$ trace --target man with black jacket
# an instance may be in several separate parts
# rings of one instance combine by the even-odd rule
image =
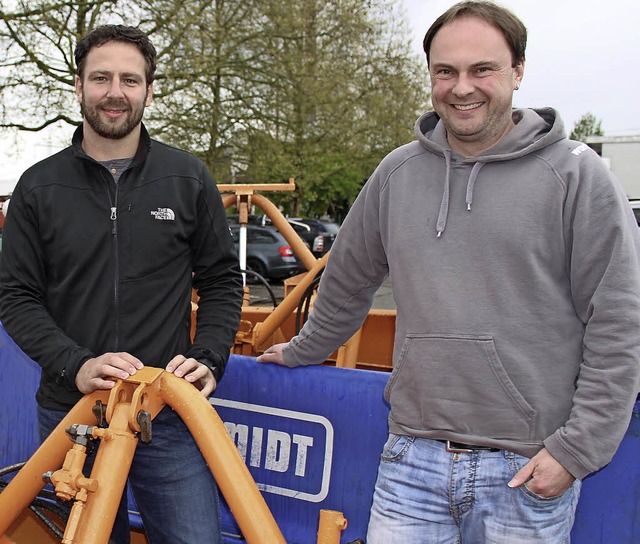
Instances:
[[[141,122],[145,107],[150,105],[157,52],[145,34],[133,27],[109,25],[95,29],[79,42],[75,54],[77,68],[76,93],[84,117],[70,147],[30,168],[22,176],[12,196],[11,212],[5,223],[2,258],[0,262],[0,320],[18,345],[42,367],[42,379],[36,396],[41,434],[44,439],[84,393],[113,388],[115,379],[129,377],[145,365],[163,368],[194,384],[206,397],[213,392],[223,372],[239,321],[242,296],[241,274],[220,196],[204,165],[190,154],[152,140]],[[216,484],[185,424],[167,407],[154,420],[153,441],[138,446],[129,479],[150,543],[193,544],[221,542]],[[130,541],[124,498],[111,537],[118,544]],[[193,343],[190,336],[191,287],[199,293],[197,328]]]

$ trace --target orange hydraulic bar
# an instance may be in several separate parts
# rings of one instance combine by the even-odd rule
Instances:
[[[348,368],[356,368],[357,364],[357,360],[362,333],[362,326],[344,345],[339,348],[336,362],[336,366]]]
[[[253,331],[254,335],[252,343],[256,352],[261,351],[265,344],[287,318],[296,308],[304,292],[324,266],[330,253],[326,253],[323,257],[316,261],[312,268],[310,268],[308,273],[303,277],[299,283],[262,323],[257,323]]]
[[[254,192],[260,190],[295,190],[295,185],[292,178],[289,184],[243,184],[218,185],[219,191],[227,191],[236,193],[222,196],[223,206],[228,208],[234,205],[238,206],[240,223],[246,222],[245,213],[251,205],[256,205],[265,213],[291,246],[293,250],[308,271],[316,264],[316,258],[304,242],[289,223],[280,210],[266,197]]]
[[[212,471],[213,475],[237,522],[247,543],[252,544],[268,543],[273,544],[287,544],[250,473],[218,414],[205,398],[190,383],[169,373],[164,373],[161,377],[159,385],[161,398],[178,413],[188,427]]]
[[[131,405],[125,401],[116,405],[107,430],[99,429],[101,441],[91,475],[91,479],[99,482],[99,488],[86,500],[86,507],[82,508],[83,503],[79,501],[74,504],[62,544],[102,543],[107,544],[116,516],[117,512],[126,483],[138,440],[137,436],[130,430],[128,422]],[[69,527],[74,519],[74,511],[78,506],[82,511],[82,519],[78,526],[77,534],[68,536]]]
[[[109,429],[94,429],[94,435],[102,439],[91,476],[92,485],[83,496],[81,505],[72,512],[70,534],[65,533],[64,544],[100,544],[107,543],[137,443],[135,432],[141,429],[137,419],[138,409],[145,409],[153,419],[165,403],[175,409],[185,422],[202,452],[248,544],[267,542],[275,544],[287,544],[224,425],[214,409],[192,384],[160,369],[146,367],[127,380],[117,382],[113,390],[96,392],[81,399],[0,495],[0,535],[4,535],[10,526],[28,506],[44,486],[42,475],[62,467],[70,443],[64,429],[75,423],[89,425],[96,422],[91,408],[99,399],[103,404],[108,400],[106,417],[110,424]]]
[[[320,515],[319,526],[317,536],[317,544],[339,544],[340,542],[341,532],[347,528],[348,523],[342,512],[330,510],[321,510]]]
[[[57,469],[62,466],[66,454],[70,447],[70,442],[65,429],[75,423],[91,425],[97,421],[91,410],[98,399],[106,403],[110,391],[99,391],[83,397],[72,409],[13,479],[0,495],[0,535],[5,534],[10,526],[18,517],[28,507],[45,485],[43,474]]]
[[[217,187],[220,192],[233,192],[239,195],[252,195],[256,191],[295,191],[295,183],[294,178],[289,178],[289,182],[285,184],[270,183],[240,184],[218,184]]]
[[[252,203],[262,209],[279,231],[283,235],[307,270],[310,270],[316,264],[317,260],[313,254],[280,211],[269,199],[262,195],[255,193],[252,197]]]

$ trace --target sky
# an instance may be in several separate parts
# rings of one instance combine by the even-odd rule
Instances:
[[[514,12],[524,22],[528,32],[524,80],[514,96],[514,106],[519,107],[553,107],[558,110],[568,132],[585,113],[591,112],[601,121],[605,136],[627,136],[640,134],[640,108],[635,106],[640,94],[640,0],[498,0],[500,4]],[[456,2],[456,0],[396,0],[403,3],[412,32],[412,47],[424,57],[422,40],[426,31],[434,20]]]
[[[588,112],[593,113],[601,123],[606,136],[627,136],[640,134],[640,108],[636,106],[640,92],[640,0],[501,0],[501,4],[510,9],[522,19],[528,30],[528,43],[523,84],[514,96],[514,106],[519,107],[539,107],[552,106],[558,110],[568,132],[581,117]],[[58,150],[69,141],[72,130],[68,125],[34,135],[0,136],[0,195],[6,194],[12,189],[21,173],[29,166]],[[436,18],[457,0],[395,0],[398,5],[403,5],[411,30],[412,49],[423,58],[422,41],[425,32]],[[427,75],[426,61],[424,61],[425,79]]]

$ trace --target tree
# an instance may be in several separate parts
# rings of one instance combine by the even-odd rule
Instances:
[[[360,0],[302,0],[294,5],[276,4],[267,14],[271,72],[274,76],[261,108],[273,114],[247,127],[248,158],[246,173],[252,179],[283,180],[269,159],[274,157],[294,170],[298,191],[288,210],[294,215],[333,213],[336,203],[350,202],[380,159],[393,148],[412,139],[412,130],[417,114],[425,109],[428,96],[419,64],[411,55],[409,45],[400,36],[407,35],[406,25],[391,13],[392,3],[383,1],[365,3]],[[258,139],[263,145],[254,145]]]
[[[585,114],[575,123],[574,128],[570,135],[570,139],[581,141],[586,141],[587,137],[592,136],[603,136],[604,132],[601,127],[601,121],[596,118],[594,114],[589,112]]]
[[[336,203],[351,202],[379,160],[394,147],[412,139],[412,129],[416,116],[427,107],[429,97],[420,65],[406,41],[406,24],[393,10],[392,0],[301,0],[293,4],[283,0],[143,0],[132,2],[121,0],[0,0],[0,99],[0,127],[36,131],[58,121],[79,125],[80,113],[74,94],[74,47],[80,37],[99,24],[116,23],[136,25],[149,34],[158,51],[158,70],[154,87],[154,102],[144,118],[149,130],[156,138],[194,152],[205,162],[218,182],[282,182],[294,176],[298,191],[278,198],[291,212],[318,215],[332,211]]]

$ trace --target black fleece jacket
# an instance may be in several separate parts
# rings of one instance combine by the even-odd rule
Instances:
[[[77,129],[70,147],[26,170],[13,193],[3,232],[3,250],[0,259],[0,319],[10,336],[43,369],[37,400],[46,409],[68,410],[82,396],[74,384],[79,367],[88,359],[108,352],[130,352],[146,365],[163,368],[178,353],[209,365],[218,381],[222,375],[239,322],[242,299],[242,281],[221,198],[204,164],[192,155],[150,139],[143,126],[139,149],[116,186],[109,170],[82,152],[82,128]],[[190,339],[191,287],[200,295],[195,342]]]

